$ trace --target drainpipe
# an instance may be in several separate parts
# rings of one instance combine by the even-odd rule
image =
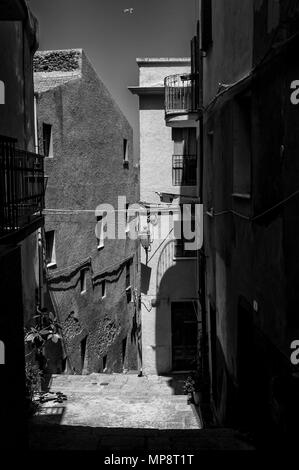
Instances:
[[[34,129],[35,133],[34,138],[35,136],[35,153],[37,153],[39,152],[38,143],[38,129],[37,112],[37,96],[38,95],[34,94]]]
[[[207,314],[206,305],[206,263],[205,248],[204,243],[199,253],[199,291],[198,291],[201,307],[202,319],[201,355],[202,354],[201,362],[202,366],[202,373],[205,386],[203,391],[204,395],[204,402],[209,402],[210,396],[210,384],[209,369],[208,346]],[[203,179],[204,158],[203,125],[203,116],[201,116],[199,121],[200,123],[200,186],[199,190],[200,196],[200,203],[203,204]]]
[[[203,245],[199,253],[200,260],[200,264],[199,268],[200,272],[199,293],[202,315],[202,335],[201,342],[202,364],[202,370],[204,382],[207,385],[204,388],[204,394],[205,396],[204,401],[210,401],[210,387],[208,347],[208,339],[206,301],[206,261],[204,239],[203,240]],[[203,204],[204,165],[204,127],[203,123],[204,115],[202,111],[199,121],[200,136],[199,153],[200,178],[199,187],[199,195],[200,203]],[[203,51],[199,49],[200,64],[199,69],[201,83],[199,94],[200,105],[203,106],[203,67],[202,63],[203,59]],[[200,36],[200,25],[198,21],[197,28],[198,39]]]

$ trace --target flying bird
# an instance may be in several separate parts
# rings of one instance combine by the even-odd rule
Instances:
[[[132,14],[134,10],[134,8],[127,8],[123,10],[124,13],[128,13]]]

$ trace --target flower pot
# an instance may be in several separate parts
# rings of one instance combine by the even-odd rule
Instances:
[[[195,405],[198,406],[200,404],[202,397],[202,396],[201,392],[197,391],[194,391],[193,394],[193,400]]]

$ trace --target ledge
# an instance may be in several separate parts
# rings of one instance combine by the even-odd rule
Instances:
[[[252,199],[251,198],[251,194],[247,193],[232,193],[232,197],[239,199],[248,200]]]
[[[164,94],[165,90],[166,89],[162,86],[158,87],[151,87],[129,86],[128,88],[131,93],[137,95],[156,94]]]

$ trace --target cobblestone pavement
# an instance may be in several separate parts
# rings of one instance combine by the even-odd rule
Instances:
[[[187,399],[182,390],[184,376],[163,377],[159,376],[138,377],[134,374],[93,374],[85,376],[68,376],[58,375],[52,377],[51,392],[59,391],[67,395],[67,400],[60,404],[55,404],[51,401],[44,404],[30,424],[30,448],[35,449],[59,449],[100,450],[106,452],[116,449],[120,452],[131,451],[186,451],[216,448],[239,449],[248,448],[247,444],[231,430],[203,430],[201,421],[194,407],[187,404]]]

